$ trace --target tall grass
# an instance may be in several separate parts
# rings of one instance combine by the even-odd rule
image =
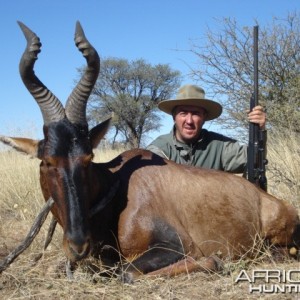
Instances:
[[[2,187],[0,191],[0,203],[1,211],[19,211],[23,219],[26,219],[26,214],[35,215],[39,210],[42,198],[41,195],[39,183],[39,162],[35,159],[31,159],[24,155],[11,151],[9,151],[0,153],[0,186]]]
[[[267,167],[268,171],[269,189],[270,193],[274,194],[278,198],[286,199],[299,209],[300,207],[300,135],[294,132],[286,130],[281,130],[274,132],[270,132],[268,140],[267,152],[269,163]]]
[[[141,279],[133,285],[123,285],[116,279],[104,278],[88,270],[84,265],[80,266],[76,272],[75,282],[69,282],[62,273],[64,257],[61,242],[62,234],[61,229],[57,228],[54,239],[40,261],[34,263],[34,256],[41,252],[50,217],[49,216],[46,223],[30,248],[19,257],[0,277],[0,298],[5,299],[128,299],[214,299],[256,299],[262,295],[250,295],[245,284],[234,285],[234,280],[240,269],[249,266],[249,261],[228,262],[226,272],[222,274],[210,274],[197,273],[171,278]],[[17,246],[25,237],[34,219],[44,202],[39,184],[39,161],[13,151],[2,151],[0,155],[0,259]],[[278,134],[269,136],[268,149],[268,156],[269,162],[268,169],[269,189],[270,193],[285,199],[299,207],[299,184],[300,180],[299,137],[291,135],[282,135]],[[95,161],[100,162],[108,161],[118,155],[123,149],[113,150],[104,149],[95,152]],[[272,268],[299,268],[297,263],[286,262],[279,264],[269,259]],[[260,259],[250,261],[250,264],[253,268],[258,265],[261,270],[265,267]]]

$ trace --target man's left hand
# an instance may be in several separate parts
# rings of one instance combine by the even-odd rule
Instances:
[[[255,106],[251,112],[248,111],[248,118],[249,122],[251,122],[259,125],[260,129],[263,130],[265,129],[266,121],[266,114],[265,110],[262,106],[258,105],[259,106]]]

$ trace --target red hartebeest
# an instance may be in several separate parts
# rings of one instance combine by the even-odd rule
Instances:
[[[20,73],[24,83],[37,102],[43,114],[44,126],[44,140],[38,141],[22,138],[0,137],[1,141],[20,151],[24,152],[40,159],[40,181],[43,194],[46,200],[52,197],[55,202],[52,212],[64,230],[63,245],[67,258],[74,262],[84,258],[91,253],[95,256],[116,263],[122,257],[127,261],[123,267],[122,278],[129,283],[141,274],[175,274],[200,269],[214,270],[218,265],[215,256],[236,258],[253,252],[257,235],[271,244],[287,248],[295,247],[299,241],[299,220],[296,210],[290,205],[266,193],[244,179],[227,173],[179,165],[141,149],[126,151],[108,163],[92,163],[93,151],[107,131],[110,118],[88,131],[86,116],[86,104],[98,75],[100,62],[98,54],[86,38],[80,24],[77,23],[75,37],[76,45],[86,59],[87,67],[80,81],[70,96],[64,108],[60,101],[51,93],[35,75],[33,67],[41,46],[39,37],[23,24],[19,23],[27,40],[27,46],[20,62]],[[95,206],[99,208],[97,213],[92,213]],[[201,258],[202,263],[196,262]]]

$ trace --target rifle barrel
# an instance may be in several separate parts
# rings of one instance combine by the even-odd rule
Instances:
[[[251,123],[249,125],[249,134],[248,157],[247,168],[248,176],[248,180],[253,183],[257,184],[258,174],[257,175],[258,165],[258,134],[259,128],[257,124]],[[254,83],[253,88],[253,92],[250,101],[250,112],[256,106],[258,105],[258,26],[253,26],[253,66],[254,72],[253,79]]]
[[[265,155],[266,151],[266,132],[260,129],[258,124],[250,123],[249,126],[249,134],[248,157],[248,180],[253,183],[262,188],[263,190],[267,191],[267,179],[265,173],[265,166],[267,162]],[[250,102],[250,111],[259,104],[258,97],[258,34],[258,26],[254,26],[253,31],[253,64],[254,74],[253,79],[254,83],[254,87],[252,95]]]
[[[254,106],[257,106],[258,104],[258,26],[254,26],[253,31],[253,58],[254,76],[254,90],[253,94],[254,98]],[[254,107],[250,108],[252,110],[253,108]]]

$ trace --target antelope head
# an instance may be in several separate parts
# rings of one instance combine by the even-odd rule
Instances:
[[[88,99],[99,74],[100,60],[97,52],[87,39],[79,22],[76,23],[75,38],[75,44],[87,61],[87,66],[82,77],[67,100],[65,108],[60,101],[38,78],[34,72],[34,65],[41,48],[41,44],[37,35],[22,23],[18,22],[27,41],[27,45],[19,64],[20,74],[24,84],[36,101],[42,113],[44,124],[43,128],[44,138],[40,141],[23,138],[17,138],[0,136],[0,140],[19,151],[29,154],[40,159],[40,179],[42,191],[46,201],[50,196],[56,201],[52,211],[62,227],[64,232],[63,243],[66,255],[72,262],[83,258],[90,252],[91,240],[88,218],[89,202],[91,190],[90,186],[93,151],[107,131],[111,117],[89,130],[86,117],[86,107]]]

